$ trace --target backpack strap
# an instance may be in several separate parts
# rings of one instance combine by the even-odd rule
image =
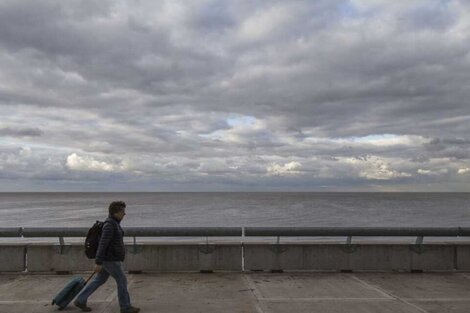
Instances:
[[[104,223],[108,222],[109,223],[113,225],[114,232],[115,230],[116,232],[116,227],[115,223],[108,220],[105,220]],[[104,227],[104,224],[103,225]]]

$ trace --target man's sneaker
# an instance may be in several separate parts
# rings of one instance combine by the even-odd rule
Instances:
[[[76,299],[73,303],[76,307],[80,308],[82,311],[87,312],[92,311],[92,309],[85,304],[83,304],[79,302]]]
[[[140,308],[134,307],[132,306],[127,309],[123,310],[121,310],[121,313],[136,313],[140,312]]]

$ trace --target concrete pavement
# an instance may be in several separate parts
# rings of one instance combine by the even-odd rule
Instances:
[[[360,272],[349,273],[329,272],[290,272],[280,273],[258,272],[217,272],[206,274],[193,272],[127,274],[131,302],[143,312],[180,312],[267,313],[301,312],[338,313],[424,313],[470,313],[470,273],[456,272],[438,273]],[[57,312],[57,307],[51,305],[52,297],[74,276],[80,275],[86,278],[91,272],[83,272],[70,275],[14,273],[0,273],[0,313],[30,313]],[[92,307],[94,312],[110,313],[119,311],[115,281],[111,278],[89,298],[88,305]],[[70,312],[82,312],[71,305],[63,311]]]

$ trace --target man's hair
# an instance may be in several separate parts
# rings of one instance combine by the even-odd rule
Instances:
[[[115,202],[111,202],[111,204],[109,206],[109,214],[113,214],[119,212],[125,208],[126,208],[126,206],[125,202],[121,201],[113,201]]]

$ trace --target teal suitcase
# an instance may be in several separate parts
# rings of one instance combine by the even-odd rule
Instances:
[[[79,276],[73,277],[71,281],[67,283],[67,285],[60,291],[55,296],[52,301],[52,305],[57,304],[59,310],[63,310],[79,293],[85,286],[95,273],[94,271],[89,278],[85,281],[82,277]]]

